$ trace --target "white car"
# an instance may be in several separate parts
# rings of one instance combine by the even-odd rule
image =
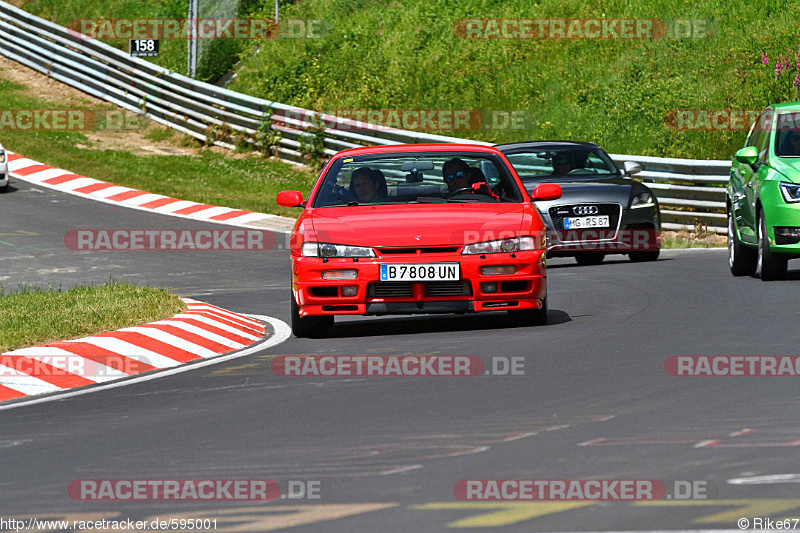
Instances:
[[[8,166],[6,152],[2,145],[0,143],[0,192],[4,192],[7,188],[9,184],[10,180],[10,176],[8,170]]]

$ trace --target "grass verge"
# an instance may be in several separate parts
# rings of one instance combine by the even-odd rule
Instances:
[[[727,236],[713,233],[706,233],[702,235],[693,232],[683,231],[676,232],[674,231],[662,231],[662,248],[666,249],[685,248],[704,248],[727,247]]]
[[[307,195],[317,175],[282,162],[263,158],[255,154],[239,154],[235,157],[208,149],[195,150],[195,155],[137,155],[121,149],[104,149],[116,139],[91,137],[80,131],[19,131],[3,131],[2,142],[6,148],[32,159],[85,176],[119,185],[191,201],[292,217],[296,217],[299,211],[278,206],[275,201],[278,192],[284,189],[297,189]],[[0,109],[66,109],[65,105],[39,99],[29,95],[25,86],[0,78]],[[174,139],[174,135],[157,130],[149,130],[141,133],[123,132],[130,135],[129,144],[151,140]],[[81,108],[97,111],[109,110],[112,106],[87,104]],[[99,132],[113,136],[122,132]]]
[[[22,286],[18,290],[5,294],[0,289],[0,322],[3,326],[0,330],[0,352],[51,342],[76,338],[160,320],[183,311],[187,308],[179,297],[163,289],[144,287],[112,281],[101,286],[76,286],[67,290],[55,289],[44,290],[38,287]]]

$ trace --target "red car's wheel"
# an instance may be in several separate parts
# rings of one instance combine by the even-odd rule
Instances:
[[[508,313],[512,323],[517,325],[534,326],[543,325],[547,323],[548,317],[548,310],[547,297],[545,296],[540,309],[530,310],[510,310]]]
[[[290,296],[291,306],[291,326],[293,334],[299,338],[318,338],[322,337],[326,334],[329,327],[333,326],[334,318],[332,315],[305,317],[300,317],[297,304],[293,295]]]

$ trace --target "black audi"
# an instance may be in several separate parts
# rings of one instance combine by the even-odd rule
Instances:
[[[535,203],[548,229],[548,256],[574,256],[579,264],[599,264],[607,254],[626,254],[633,262],[657,260],[661,244],[660,234],[661,226],[659,209],[656,197],[648,187],[629,177],[641,171],[640,164],[625,161],[622,169],[618,168],[605,151],[594,143],[570,141],[531,141],[497,145],[498,149],[502,151],[514,167],[529,193],[540,183],[558,183],[562,188],[563,194],[559,200]]]

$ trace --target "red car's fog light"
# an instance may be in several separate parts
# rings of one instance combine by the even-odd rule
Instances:
[[[357,271],[352,269],[346,270],[327,270],[322,272],[321,277],[327,280],[349,280],[357,278]]]
[[[498,288],[498,284],[493,282],[484,282],[480,284],[481,288],[481,291],[485,293],[493,293],[497,292]]]
[[[358,286],[343,286],[342,289],[342,295],[345,296],[356,296],[358,292]]]
[[[482,275],[507,275],[516,273],[518,267],[511,265],[506,265],[502,266],[482,266],[481,271]]]

